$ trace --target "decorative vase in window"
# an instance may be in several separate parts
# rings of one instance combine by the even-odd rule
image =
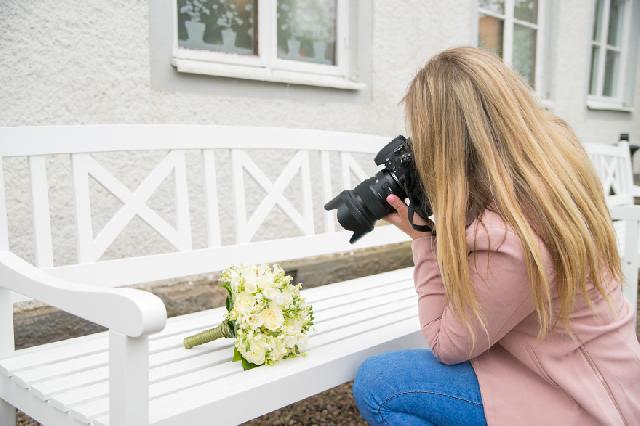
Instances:
[[[238,12],[234,3],[230,2],[221,1],[219,5],[223,8],[219,11],[217,23],[220,26],[223,43],[223,50],[230,52],[234,52],[237,34],[236,29],[243,24],[243,20],[238,17]],[[217,8],[218,4],[213,7]]]
[[[297,25],[296,17],[293,9],[296,6],[291,6],[287,3],[283,2],[278,2],[278,14],[279,34],[288,34],[287,43],[287,59],[296,59],[300,58],[300,51],[301,43],[300,39],[303,35],[300,30],[299,25]]]
[[[205,29],[205,24],[201,20],[201,15],[204,14],[209,15],[211,11],[207,8],[205,0],[183,0],[181,2],[180,13],[189,15],[190,20],[185,22],[185,25],[188,36],[188,42],[194,44],[199,44],[203,43],[203,37]]]
[[[309,40],[313,51],[304,55],[313,62],[323,64],[331,63],[332,61],[327,59],[327,51],[328,45],[331,41],[332,35],[335,31],[335,1],[307,0],[296,4],[295,17],[295,21],[299,31],[304,39]]]

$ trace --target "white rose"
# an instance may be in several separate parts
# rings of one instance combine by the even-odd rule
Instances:
[[[263,324],[263,318],[259,315],[254,313],[247,316],[246,321],[247,326],[252,329],[256,329],[260,328]]]
[[[278,301],[279,305],[284,306],[282,307],[287,307],[293,303],[293,296],[290,291],[286,291],[279,294]]]
[[[284,317],[281,310],[276,307],[271,307],[262,311],[261,316],[262,314],[263,321],[266,328],[273,331],[279,329],[283,325],[284,321]]]
[[[295,347],[298,341],[298,336],[296,335],[286,335],[284,338],[284,342],[287,348],[291,348]]]
[[[239,314],[243,315],[249,313],[255,304],[256,300],[255,296],[249,293],[243,292],[244,293],[239,293],[236,297],[234,301],[234,305],[233,309]]]
[[[229,276],[231,288],[233,292],[236,292],[240,283],[240,278],[241,278],[240,274],[237,270],[233,269],[230,272]]]
[[[302,335],[298,337],[298,341],[297,344],[300,351],[304,351],[307,348],[308,344],[308,336],[306,335]]]
[[[287,352],[287,348],[284,339],[280,338],[276,338],[273,346],[271,350],[271,359],[275,361],[279,360],[284,356],[285,356]]]
[[[296,336],[300,334],[301,332],[302,324],[303,326],[302,321],[296,320],[290,320],[285,323],[283,328],[286,334],[290,336]]]
[[[249,351],[242,352],[243,357],[248,361],[253,364],[260,365],[264,364],[265,360],[266,352],[265,348],[260,345],[253,346],[252,344]]]
[[[245,280],[245,291],[252,293],[256,293],[258,286],[258,279],[254,272],[252,272],[244,276]]]
[[[273,301],[277,298],[280,292],[277,289],[273,288],[264,288],[262,291],[263,296]]]
[[[274,288],[276,285],[273,274],[269,273],[266,273],[258,277],[258,287],[262,289],[267,289]]]

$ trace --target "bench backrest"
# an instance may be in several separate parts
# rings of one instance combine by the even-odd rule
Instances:
[[[371,165],[373,156],[390,138],[370,135],[299,129],[189,125],[85,125],[0,128],[0,159],[11,157],[27,157],[29,166],[33,220],[34,264],[58,277],[105,286],[118,286],[217,271],[235,263],[274,262],[405,241],[406,237],[392,226],[381,226],[354,245],[348,244],[348,234],[335,222],[335,211],[325,212],[321,207],[342,188],[352,188],[356,182],[369,176],[354,156],[365,154]],[[72,172],[77,260],[71,264],[55,265],[49,192],[58,182],[48,178],[48,158],[61,155],[69,157]],[[106,260],[100,258],[135,216],[148,224],[176,249],[171,253]],[[136,189],[131,190],[97,160],[94,154],[119,151],[164,151],[168,152]],[[90,179],[98,182],[123,204],[101,229],[93,229]],[[273,207],[279,207],[295,226],[299,236],[253,241]],[[172,175],[176,223],[170,223],[148,206],[148,201],[158,187]],[[292,157],[278,166],[279,176],[270,179],[254,160],[275,150]],[[0,249],[8,249],[9,243],[4,174],[0,168]],[[224,245],[221,238],[220,203],[232,204],[232,217],[235,227],[233,241]],[[189,188],[185,153],[198,154],[204,182],[196,188]],[[206,229],[194,229],[191,217],[190,196],[205,201]],[[218,189],[216,169],[223,169],[232,182],[232,193],[221,194]],[[256,183],[266,194],[253,210],[246,204],[249,191],[254,199]],[[207,233],[206,247],[193,248],[193,236],[196,232]],[[292,199],[287,193],[289,186],[296,186],[301,195]],[[215,159],[224,150],[226,161]],[[248,186],[247,175],[255,182]]]
[[[595,143],[585,143],[584,147],[595,168],[603,186],[607,204],[611,206],[628,205],[633,205],[634,201],[632,193],[633,183],[633,177],[630,153],[628,143],[621,142],[615,145]]]

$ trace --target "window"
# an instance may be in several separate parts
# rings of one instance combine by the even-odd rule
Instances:
[[[626,64],[630,51],[628,33],[630,26],[631,2],[627,0],[594,0],[594,10],[593,27],[591,39],[591,57],[589,70],[588,105],[594,108],[606,107],[606,105],[618,106],[622,107],[624,103]]]
[[[348,58],[349,20],[349,0],[175,0],[175,37],[172,62],[180,71],[240,78],[334,87],[348,89],[360,89],[363,85],[350,79]]]
[[[547,97],[543,90],[543,33],[544,15],[542,11],[544,4],[544,0],[479,0],[478,37],[478,46],[492,51],[502,58],[505,63],[520,74],[538,94],[542,99]]]

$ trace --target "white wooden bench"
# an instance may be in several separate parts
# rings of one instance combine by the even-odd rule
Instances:
[[[27,263],[9,250],[8,220],[5,204],[4,172],[0,171],[0,425],[12,425],[17,407],[45,425],[108,425],[117,426],[237,424],[352,379],[361,360],[373,354],[393,349],[423,346],[410,268],[305,290],[305,295],[315,308],[317,327],[309,343],[308,356],[244,372],[238,364],[231,362],[230,340],[219,341],[187,351],[182,348],[182,337],[218,323],[224,312],[219,308],[167,320],[164,304],[153,294],[120,286],[217,271],[235,263],[278,262],[284,260],[353,250],[346,232],[338,231],[332,214],[322,211],[322,205],[339,189],[352,187],[351,172],[364,179],[365,175],[352,153],[373,155],[389,138],[374,136],[309,130],[165,125],[0,128],[0,158],[27,157],[31,180],[33,212],[35,266]],[[106,332],[14,351],[12,291],[44,302],[110,329]],[[69,265],[54,265],[49,200],[48,155],[66,155],[72,163],[78,261]],[[177,249],[172,253],[101,261],[104,252],[135,214],[144,220]],[[94,152],[164,150],[169,152],[136,190],[130,191],[95,160]],[[203,194],[195,194],[207,201],[207,247],[194,249],[185,160],[185,153],[198,153],[205,180]],[[232,244],[222,245],[220,227],[216,168],[231,168],[235,230]],[[102,230],[93,230],[90,202],[89,175],[100,182],[124,203]],[[270,209],[277,205],[286,212],[302,235],[267,241],[252,241]],[[168,223],[146,205],[151,193],[173,172],[175,183],[175,225]],[[273,182],[252,160],[266,150],[285,150],[296,152]],[[406,237],[393,227],[383,225],[357,243],[356,248],[406,241]],[[249,173],[268,194],[250,216],[247,209],[244,173]],[[282,194],[299,172],[302,194],[296,207]],[[615,207],[614,216],[628,221],[637,229],[639,207]],[[637,274],[637,257],[625,258],[625,274]],[[231,151],[231,161],[221,164],[214,156]],[[311,195],[313,186],[319,188],[320,196]],[[340,176],[340,185],[332,178],[332,171]]]
[[[217,324],[224,312],[221,308],[168,319],[161,299],[140,290],[114,287],[217,271],[238,263],[276,262],[404,241],[406,237],[392,226],[381,226],[353,246],[334,220],[335,212],[324,212],[321,205],[341,189],[355,184],[351,176],[366,177],[355,157],[364,153],[371,158],[390,138],[367,135],[292,129],[162,125],[113,125],[0,128],[0,158],[27,157],[31,184],[33,210],[35,267],[9,251],[4,183],[0,182],[0,426],[13,424],[15,406],[47,426],[91,424],[112,426],[237,424],[352,379],[361,361],[372,354],[397,348],[423,347],[410,268],[303,291],[316,311],[316,331],[310,339],[307,357],[283,361],[280,365],[243,372],[239,363],[231,363],[231,340],[225,339],[187,351],[182,348],[182,337]],[[11,291],[42,301],[110,329],[106,332],[14,352]],[[76,217],[77,263],[69,265],[54,265],[48,189],[62,183],[46,181],[51,155],[68,155],[72,172]],[[103,253],[136,214],[176,247],[174,253],[101,261]],[[96,160],[95,152],[154,150],[169,151],[138,188],[132,192]],[[203,169],[204,193],[192,195],[206,201],[207,229],[193,230],[184,157],[195,153]],[[90,175],[120,199],[124,205],[102,229],[92,229]],[[272,207],[279,206],[291,219],[302,236],[266,241],[251,241]],[[146,205],[148,198],[174,172],[176,225],[168,223]],[[288,150],[293,156],[273,183],[254,161],[265,150]],[[221,245],[218,200],[223,196],[234,203],[235,239],[230,245]],[[267,194],[252,214],[247,207],[245,173],[251,175]],[[233,194],[218,194],[215,168],[225,168],[233,178]],[[282,193],[299,178],[303,195],[293,204]],[[207,233],[207,247],[193,249],[192,236],[198,232]],[[231,161],[222,162],[214,157],[230,154]],[[314,186],[321,194],[311,194]]]
[[[618,144],[590,143],[583,144],[588,155],[592,162],[601,181],[606,201],[611,209],[628,206],[633,206],[635,197],[640,197],[640,187],[634,185],[631,157],[628,142],[619,142]],[[627,248],[631,250],[629,257],[640,258],[640,232],[626,221],[622,220],[615,220],[613,224],[618,238],[618,246],[623,257]],[[638,285],[636,277],[627,280],[626,286],[624,290],[626,296],[633,306],[637,306]],[[626,239],[634,239],[637,243],[632,247]]]

